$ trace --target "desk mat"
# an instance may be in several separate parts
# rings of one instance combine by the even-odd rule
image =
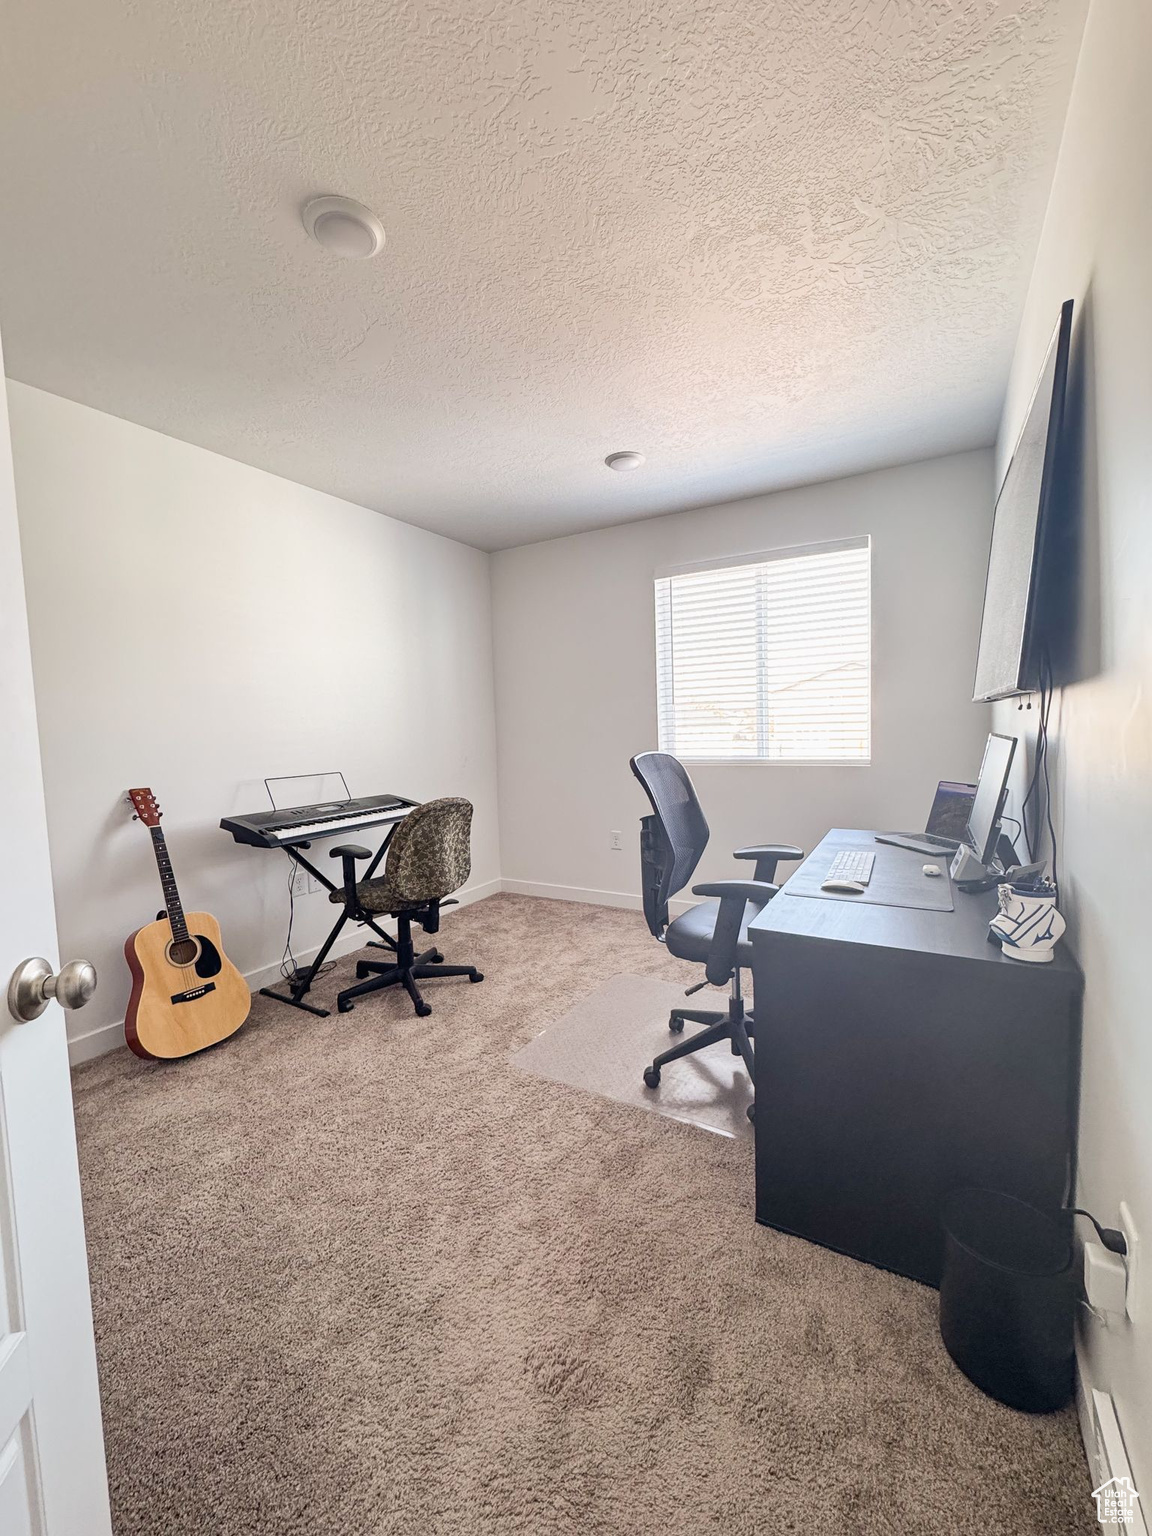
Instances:
[[[924,855],[886,845],[876,845],[876,858],[870,881],[863,894],[825,892],[820,887],[839,848],[825,848],[808,859],[783,887],[782,894],[858,904],[870,904],[939,911],[954,911],[951,881],[948,874],[950,857],[946,855],[936,859],[926,859]],[[928,877],[923,872],[924,863],[936,863],[941,868],[942,878]],[[851,851],[860,851],[860,844],[852,844]]]

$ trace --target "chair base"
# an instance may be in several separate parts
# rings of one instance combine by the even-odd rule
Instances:
[[[410,918],[401,913],[397,959],[390,963],[360,959],[356,966],[357,985],[342,990],[337,996],[337,1008],[340,1013],[350,1012],[356,999],[394,985],[402,985],[409,995],[417,1015],[423,1017],[433,1012],[417,985],[417,981],[466,976],[472,982],[481,982],[484,976],[475,967],[445,964],[443,955],[435,947],[417,955],[412,950]]]
[[[662,1068],[672,1062],[686,1057],[723,1040],[728,1040],[733,1055],[741,1055],[750,1077],[754,1078],[754,1015],[745,1009],[742,999],[738,993],[731,997],[726,1012],[673,1008],[669,1018],[669,1028],[672,1033],[682,1033],[686,1021],[708,1026],[655,1058],[643,1074],[645,1085],[653,1091],[659,1086]],[[754,1106],[749,1106],[747,1113],[750,1120],[754,1120]]]

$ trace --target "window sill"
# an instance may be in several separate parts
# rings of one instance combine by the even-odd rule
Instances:
[[[673,753],[680,761],[702,767],[722,766],[784,768],[837,767],[850,768],[871,767],[871,758],[852,758],[790,759],[749,757],[745,758],[727,757],[694,757],[680,753]]]

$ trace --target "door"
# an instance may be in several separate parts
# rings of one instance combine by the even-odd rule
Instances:
[[[0,1533],[4,1536],[109,1536],[110,1522],[63,1011],[54,1000],[31,1022],[16,1022],[7,1005],[8,978],[28,957],[58,958],[3,371],[0,365],[0,803],[3,807],[4,845],[0,868]]]

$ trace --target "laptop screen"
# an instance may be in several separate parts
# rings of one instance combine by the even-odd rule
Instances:
[[[977,788],[975,784],[950,781],[939,781],[925,830],[929,834],[950,838],[959,843],[963,839]]]

